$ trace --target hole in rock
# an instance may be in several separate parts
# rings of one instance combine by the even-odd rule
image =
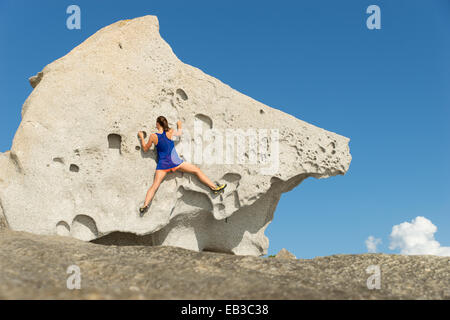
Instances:
[[[54,158],[53,157],[53,161],[57,163],[64,164],[64,162],[62,158],[58,157]]]
[[[225,209],[225,205],[220,203],[216,204],[213,206],[215,207],[220,211],[224,211]]]
[[[121,148],[122,138],[120,135],[116,134],[109,134],[108,137],[108,145],[109,149],[116,150],[117,150],[118,153],[121,154]]]
[[[72,172],[79,172],[79,167],[77,165],[73,164],[71,164],[69,170]]]
[[[203,114],[196,114],[195,117],[196,118],[201,121],[205,124],[211,129],[213,128],[213,123],[211,118]]]
[[[185,101],[189,98],[188,97],[184,90],[180,89],[177,89],[176,92],[182,99],[182,100],[186,100]]]
[[[64,221],[61,221],[57,223],[56,227],[56,231],[57,235],[62,236],[69,236],[70,234],[70,228],[68,224]]]
[[[136,151],[140,151],[141,147],[140,149],[140,146],[137,146],[135,147]]]
[[[98,232],[95,221],[90,216],[84,215],[77,215],[74,219],[72,223],[71,232],[72,236],[78,239],[85,241],[90,241],[98,237]]]
[[[147,138],[147,134],[146,131],[144,131],[140,130],[143,132],[144,138],[145,140]],[[139,140],[139,136],[137,136],[138,138]]]
[[[240,178],[241,180],[241,175],[236,173],[227,173],[221,178],[228,182],[233,183],[239,182]]]
[[[260,114],[264,114],[265,113],[263,109],[260,109],[259,113],[260,111]]]

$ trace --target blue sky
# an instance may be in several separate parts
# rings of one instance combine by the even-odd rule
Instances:
[[[20,120],[21,106],[32,90],[27,79],[42,70],[45,65],[63,56],[99,29],[116,21],[150,14],[159,16],[161,34],[182,61],[199,68],[246,95],[315,125],[348,137],[353,160],[347,175],[318,180],[311,177],[290,192],[283,195],[266,233],[270,240],[269,254],[274,254],[284,247],[302,259],[333,254],[366,252],[365,240],[370,234],[382,240],[379,250],[388,253],[399,252],[388,249],[389,235],[393,226],[423,215],[439,228],[434,237],[444,246],[450,246],[450,160],[449,141],[450,97],[450,0],[416,0],[274,1],[133,1],[47,1],[1,0],[0,5],[0,91],[0,152],[8,151]],[[82,12],[82,30],[66,29],[66,8],[71,4],[79,5]],[[366,26],[366,7],[376,3],[381,9],[381,30],[369,30]]]

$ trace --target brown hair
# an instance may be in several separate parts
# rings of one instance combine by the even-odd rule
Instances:
[[[167,119],[163,116],[159,116],[157,119],[157,123],[162,126],[164,131],[169,131],[170,129],[168,125],[168,123]]]

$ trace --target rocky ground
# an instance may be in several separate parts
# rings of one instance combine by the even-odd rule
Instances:
[[[0,235],[0,299],[286,299],[450,299],[450,257],[410,256],[379,254],[337,255],[312,259],[262,258],[206,252],[200,253],[173,247],[117,246],[107,246],[79,241],[71,238],[52,236],[39,236],[26,233],[1,230]],[[368,290],[366,283],[369,276],[365,269],[371,265],[378,265],[381,269],[381,289]],[[81,272],[81,290],[67,290],[67,267],[77,265]]]

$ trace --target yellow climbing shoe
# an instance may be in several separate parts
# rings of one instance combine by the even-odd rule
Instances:
[[[222,184],[222,185],[215,187],[217,188],[213,190],[214,194],[218,194],[220,192],[224,190],[227,185],[228,184]]]

